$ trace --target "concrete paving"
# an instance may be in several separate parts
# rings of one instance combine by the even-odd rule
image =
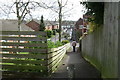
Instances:
[[[101,76],[100,77],[100,72],[93,66],[88,62],[84,60],[86,59],[83,59],[80,53],[78,52],[72,52],[72,48],[71,51],[67,52],[66,56],[64,58],[61,62],[59,67],[58,68],[51,76],[51,78],[70,78],[70,75],[72,75],[72,78],[100,78]]]

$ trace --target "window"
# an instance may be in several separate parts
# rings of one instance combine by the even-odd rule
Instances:
[[[83,25],[79,25],[79,29],[82,29],[84,26]]]

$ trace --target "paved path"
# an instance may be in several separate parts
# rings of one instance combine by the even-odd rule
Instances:
[[[52,74],[51,78],[68,78],[68,77],[70,74],[69,70],[70,66],[73,66],[74,68],[74,73],[73,71],[74,78],[100,78],[100,74],[99,71],[88,62],[86,61],[82,58],[80,53],[76,52],[74,52],[70,51],[69,53],[68,51],[65,57],[62,62],[61,61],[59,68],[58,66],[58,70],[54,73]]]

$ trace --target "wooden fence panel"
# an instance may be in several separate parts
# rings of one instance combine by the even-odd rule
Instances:
[[[58,48],[53,48],[47,51],[49,52],[48,57],[48,65],[49,63],[48,67],[49,71],[48,70],[49,74],[50,74],[54,72],[57,68],[64,56],[68,48],[69,50],[70,47],[70,43],[67,44]]]
[[[46,65],[48,64],[47,57],[47,40],[46,33],[44,32],[40,32],[24,31],[3,31],[2,34],[2,36],[0,36],[2,39],[0,42],[1,44],[2,42],[2,46],[0,46],[1,49],[2,47],[2,52],[0,52],[1,55],[2,53],[2,62],[1,66],[2,66],[3,77],[11,78],[16,77],[14,78],[19,77],[24,78],[27,77],[23,75],[28,75],[29,73],[29,78],[31,74],[32,75],[36,76],[32,73],[39,73],[36,75],[40,76],[44,76],[48,74],[47,73],[48,69]],[[21,74],[23,73],[27,73],[28,74]],[[16,73],[18,74],[15,74]]]
[[[0,42],[2,45],[0,47],[3,50],[0,53],[2,56],[0,60],[0,62],[2,66],[3,77],[12,78],[16,77],[15,78],[19,77],[24,78],[30,78],[32,76],[36,78],[38,77],[42,77],[52,73],[56,70],[60,62],[63,58],[65,54],[67,49],[69,49],[70,45],[70,43],[67,44],[63,46],[56,48],[48,49],[47,42],[47,36],[45,32],[41,32],[23,31],[3,31],[2,34],[2,36],[0,36],[2,39]],[[26,75],[23,75],[24,74]]]

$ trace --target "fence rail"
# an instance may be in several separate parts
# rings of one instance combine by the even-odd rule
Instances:
[[[45,32],[40,32],[24,31],[18,32],[20,31],[3,31],[1,36],[2,40],[0,40],[0,47],[2,50],[1,52],[0,50],[0,55],[2,55],[1,59],[0,60],[0,66],[2,66],[2,74],[3,78],[30,78],[31,76],[36,78],[43,77],[47,76],[54,72],[57,68],[60,62],[64,56],[66,52],[66,50],[70,47],[70,43],[67,44],[58,48],[56,48],[48,49],[47,43],[47,39],[46,34]]]

